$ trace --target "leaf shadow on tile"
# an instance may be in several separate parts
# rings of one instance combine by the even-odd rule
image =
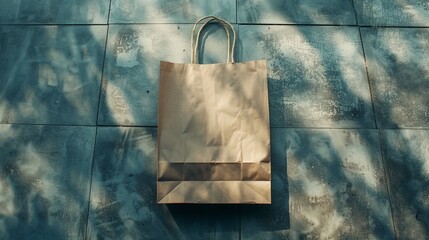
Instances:
[[[403,1],[397,0],[381,0],[377,1],[359,0],[354,0],[354,1],[358,22],[360,26],[398,26],[421,27],[428,27],[429,13],[429,2],[425,1],[419,1],[407,0]]]
[[[383,165],[380,152],[380,145],[378,139],[378,131],[374,130],[311,130],[285,130],[287,142],[287,157],[289,185],[291,228],[290,237],[299,239],[303,237],[320,238],[328,237],[343,238],[349,238],[353,237],[364,238],[371,236],[376,236],[381,239],[393,239],[394,235]]]
[[[384,29],[372,28],[362,28],[362,34],[368,67],[368,73],[371,86],[378,127],[382,129],[413,128],[429,128],[429,68],[427,67],[429,63],[429,40],[429,30],[423,28],[419,29],[407,28],[388,28]]]
[[[107,28],[102,26],[1,26],[0,31],[1,38],[0,43],[0,64],[0,83],[3,87],[0,91],[0,122],[5,123],[83,125],[95,125],[96,121],[105,41]]]
[[[92,159],[95,135],[95,128],[90,127],[17,125],[1,124],[0,129],[0,194],[0,239],[84,239],[88,207]]]
[[[246,239],[273,239],[332,238],[367,238],[371,235],[381,239],[393,239],[394,235],[383,165],[381,156],[377,130],[335,130],[295,129],[273,128],[272,133],[272,172],[273,200],[272,205],[264,206],[241,206],[241,236]]]
[[[429,130],[417,130],[403,129],[401,130],[383,130],[381,133],[381,138],[383,154],[385,160],[388,183],[391,197],[392,213],[396,232],[398,239],[403,239],[407,238],[416,239],[425,239],[429,234],[429,161],[427,157],[429,152]]]
[[[358,29],[353,27],[325,27],[303,26],[256,26],[249,25],[240,27],[240,60],[245,61],[256,59],[267,59],[270,103],[270,121],[272,127],[300,127],[333,128],[375,128],[371,98]]]
[[[105,63],[102,84],[99,113],[97,123],[100,125],[119,125],[142,126],[156,126],[157,120],[157,104],[158,90],[157,81],[154,77],[159,71],[159,59],[157,59],[157,52],[156,47],[164,48],[167,44],[167,39],[157,42],[152,40],[164,32],[166,27],[159,27],[157,32],[152,26],[125,25],[121,26],[115,26],[109,27],[109,38],[107,42]],[[174,31],[175,26],[172,26],[168,31]],[[176,30],[179,37],[180,30]]]

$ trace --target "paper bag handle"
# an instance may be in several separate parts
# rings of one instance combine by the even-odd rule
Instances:
[[[207,16],[200,18],[194,25],[192,30],[191,43],[191,63],[196,64],[198,64],[198,46],[200,35],[202,31],[203,28],[209,23],[215,20],[224,27],[225,30],[227,35],[228,46],[227,59],[227,63],[234,63],[234,53],[236,37],[236,34],[231,24],[224,20],[218,17],[214,16]],[[194,42],[194,36],[197,24],[206,19],[208,19],[200,28],[197,33],[196,39]],[[230,30],[233,34],[233,38],[232,45],[231,47],[230,32]]]

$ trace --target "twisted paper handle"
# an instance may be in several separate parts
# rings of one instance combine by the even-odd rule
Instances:
[[[218,17],[214,16],[207,16],[200,18],[194,25],[192,30],[191,43],[191,63],[196,64],[198,64],[198,47],[200,35],[204,27],[209,23],[213,21],[216,21],[223,26],[227,35],[228,44],[227,59],[227,63],[234,63],[234,53],[236,38],[236,34],[231,24],[224,20]],[[195,41],[194,40],[195,31],[197,26],[201,21],[205,20],[208,19],[206,22],[204,22],[198,31],[197,34]],[[230,31],[233,33],[233,39],[232,44],[231,46]]]

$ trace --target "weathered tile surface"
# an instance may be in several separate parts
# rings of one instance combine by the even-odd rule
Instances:
[[[15,0],[11,1],[0,1],[0,23],[24,23],[37,24],[41,23],[64,24],[106,24],[109,11],[109,0],[75,0],[71,1],[67,0],[45,0],[41,1],[27,0]]]
[[[409,28],[405,29],[397,28],[363,28],[362,33],[367,62],[367,66],[374,99],[374,103],[378,126],[384,128],[413,127],[429,127],[429,29],[415,29]]]
[[[286,156],[287,160],[287,175],[289,187],[290,238],[295,239],[392,239],[394,235],[389,202],[381,157],[377,130],[311,130],[283,129]]]
[[[89,127],[24,126],[2,124],[0,128],[0,239],[83,239],[87,215],[89,191],[95,132],[95,128]]]
[[[271,206],[245,206],[241,207],[242,217],[242,239],[351,239],[392,239],[394,235],[389,202],[380,151],[377,131],[365,130],[305,130],[272,128],[272,168],[273,202]]]
[[[95,124],[98,104],[105,38],[107,29],[100,26],[55,26],[21,27],[4,26],[0,28],[0,122],[9,123],[66,124]]]
[[[280,127],[328,127],[341,128],[345,127],[368,128],[374,128],[374,121],[372,112],[371,101],[358,29],[349,27],[281,26],[240,26],[241,52],[241,60],[268,59],[268,69],[270,104],[270,115],[271,126]]]
[[[427,239],[429,235],[429,131],[420,130],[384,130],[382,133],[383,154],[385,161],[389,187],[395,229],[398,239]]]
[[[232,206],[188,205],[157,205],[156,197],[156,128],[124,128],[102,127],[98,129],[94,163],[88,232],[89,239],[231,239],[238,239],[238,210]]]
[[[193,23],[202,16],[211,15],[216,15],[230,22],[236,22],[236,2],[228,0],[218,0],[214,1],[196,0],[193,1],[183,0],[120,0],[112,0],[110,22],[113,23]]]
[[[152,25],[114,25],[110,26],[103,81],[103,87],[98,124],[118,125],[117,124],[125,125],[156,126],[157,122],[159,66],[161,60],[180,63],[190,63],[190,41],[192,25],[188,24],[156,24]],[[225,31],[220,26],[212,26],[201,34],[202,41],[199,43],[205,46],[200,53],[200,62],[204,63],[225,62],[227,54],[227,43]]]
[[[429,26],[429,1],[425,0],[354,0],[359,25],[367,25],[376,26],[380,25],[391,26]]]
[[[355,14],[353,6],[352,0],[315,0],[309,1],[307,0],[301,1],[255,0],[237,0],[238,23],[260,23],[279,24],[283,23],[302,24],[348,24],[346,25],[356,24]]]

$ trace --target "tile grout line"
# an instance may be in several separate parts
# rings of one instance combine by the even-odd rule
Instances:
[[[93,176],[93,172],[96,155],[95,148],[96,150],[97,139],[98,131],[98,127],[96,127],[95,130],[94,138],[94,142],[92,154],[92,159],[90,170],[89,187],[88,196],[87,211],[85,228],[84,237],[85,240],[88,239],[89,220],[91,201],[92,184]]]
[[[356,23],[355,25],[359,27],[360,26],[359,19],[356,7],[355,0],[353,0],[351,1],[355,17],[355,23]]]
[[[95,125],[98,130],[99,113],[100,111],[101,99],[103,88],[104,76],[106,60],[107,51],[108,45],[108,41],[110,26],[109,22],[110,22],[112,0],[110,0],[109,3],[109,7],[108,12],[106,25],[107,25],[104,47],[103,63],[101,71],[101,76],[99,88],[98,104],[97,109],[96,117],[96,121]]]
[[[392,201],[391,192],[389,184],[389,177],[387,171],[386,160],[385,155],[383,150],[385,150],[382,143],[382,135],[384,131],[381,129],[379,129],[378,134],[379,142],[379,146],[381,157],[381,161],[383,165],[383,167],[385,178],[385,190],[387,190],[387,192],[389,203],[390,210],[391,216],[391,221],[393,230],[393,234],[397,240],[396,232],[395,221],[393,214],[393,210]]]
[[[375,129],[380,129],[379,122],[378,124],[375,108],[375,98],[373,93],[373,89],[371,85],[371,82],[369,74],[367,58],[365,50],[364,43],[362,35],[361,27],[359,26],[358,28],[362,51],[364,59],[364,62],[367,80],[368,85],[369,89],[369,93],[370,93],[372,109]]]
[[[111,13],[112,1],[114,0],[110,0],[109,3],[109,7],[107,19],[107,25],[111,24],[110,23],[110,19]]]
[[[106,58],[108,45],[108,41],[109,35],[110,25],[107,25],[105,42],[104,44],[104,48],[103,63],[101,71],[101,77],[99,87],[98,106],[97,105],[96,121],[95,126],[98,127],[100,107],[101,105],[101,99],[103,90],[104,82],[105,67],[106,63]]]
[[[359,36],[364,60],[365,71],[367,79],[369,94],[370,92],[372,110],[373,114],[374,126],[375,129],[378,129],[378,124],[376,116],[374,100],[373,92],[370,81],[368,67],[366,54],[363,41],[362,35],[361,28],[357,11],[355,1],[353,0],[352,3],[353,8],[355,15],[356,24],[359,32]]]
[[[238,6],[239,8],[238,4],[238,0],[236,0],[235,3],[236,7],[235,5],[235,11],[236,9],[235,13],[236,11],[235,16],[236,24],[239,24],[238,21],[239,20],[238,15]]]
[[[98,130],[98,126],[99,112],[101,103],[101,99],[103,88],[103,82],[105,67],[107,48],[109,33],[109,23],[111,8],[111,2],[112,0],[109,1],[109,6],[107,22],[107,26],[104,45],[104,48],[103,63],[101,71],[100,82],[97,110],[96,115],[94,143],[93,148],[92,161],[90,174],[88,199],[87,210],[86,222],[84,236],[84,240],[88,239],[90,219],[89,219],[91,208],[92,180],[93,182],[93,171],[95,163],[96,155],[96,151]]]

